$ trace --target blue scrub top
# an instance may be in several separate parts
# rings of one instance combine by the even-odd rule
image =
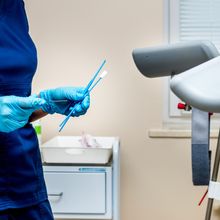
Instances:
[[[10,208],[17,208],[24,207],[36,204],[47,199],[47,194],[42,169],[42,165],[37,138],[33,128],[29,123],[25,126],[11,133],[4,133],[0,132],[0,211]],[[36,49],[28,33],[28,24],[23,0],[0,0],[0,96],[13,95],[25,97],[31,95],[31,87],[32,79],[36,70],[37,64],[37,56]]]

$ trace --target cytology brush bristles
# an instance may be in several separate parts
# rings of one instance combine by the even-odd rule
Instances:
[[[99,78],[95,83],[88,91],[91,92],[95,87],[108,73],[107,71],[103,71],[103,72],[99,77]],[[60,125],[59,133],[61,130],[62,132],[62,130],[67,122],[71,116],[75,109],[74,107],[70,112],[69,114]]]
[[[107,71],[103,71],[103,72],[99,77],[99,78],[95,83],[89,90],[90,93],[96,85],[109,73]]]

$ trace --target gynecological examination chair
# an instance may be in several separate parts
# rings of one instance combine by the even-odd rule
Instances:
[[[209,149],[210,129],[210,121],[211,113],[220,113],[220,57],[217,49],[210,41],[197,41],[195,42],[188,42],[172,44],[164,46],[136,49],[133,52],[133,58],[136,65],[139,70],[144,76],[152,78],[155,77],[171,76],[170,85],[172,90],[181,100],[185,102],[185,109],[192,109],[192,167],[193,185],[208,185],[208,202],[205,220],[210,220],[212,212],[213,199],[217,199],[220,200],[220,183],[217,182],[218,173],[220,161],[220,132],[219,134],[217,147],[215,157],[214,165],[211,178],[210,179],[211,153]]]

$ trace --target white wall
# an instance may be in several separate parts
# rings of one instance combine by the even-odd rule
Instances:
[[[134,65],[131,54],[133,48],[161,44],[163,40],[163,0],[108,0],[26,0],[27,5],[31,32],[38,48],[39,60],[39,65],[33,88],[34,92],[38,92],[42,89],[68,85],[85,85],[102,60],[106,58],[108,63],[106,68],[109,72],[108,76],[93,93],[91,99],[91,108],[86,116],[70,121],[61,135],[79,135],[84,131],[94,135],[119,136],[121,140],[122,154],[122,163],[121,204],[122,220],[158,220],[162,219],[169,220],[204,219],[205,204],[200,209],[197,204],[205,189],[204,187],[194,188],[191,183],[190,144],[190,139],[149,139],[146,132],[151,128],[160,128],[162,124],[163,92],[163,81],[159,79],[146,79],[139,73]],[[64,117],[53,115],[42,120],[44,141],[58,134],[58,125]]]

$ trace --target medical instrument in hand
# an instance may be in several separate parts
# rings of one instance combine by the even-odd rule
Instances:
[[[98,75],[105,64],[106,62],[106,60],[104,60],[102,64],[101,64],[99,68],[94,75],[86,87],[84,91],[85,95],[88,91],[88,90],[96,78],[97,76]],[[69,100],[65,99],[56,99],[58,100],[54,99],[50,99],[52,100],[48,100],[47,102],[56,103],[61,103],[70,102],[70,106],[69,106],[70,108],[71,104],[73,104],[73,102]]]
[[[72,103],[76,103],[82,100],[84,101],[82,103],[84,108],[82,111],[78,108],[77,107],[77,111],[80,115],[83,114],[83,111],[86,112],[86,111],[89,106],[89,101],[88,97],[84,97],[84,88],[82,87],[76,87],[70,86],[68,87],[59,87],[54,89],[50,89],[44,90],[39,93],[39,97],[43,98],[46,102],[46,103],[43,107],[42,105],[42,110],[47,113],[50,114],[59,113],[57,114],[68,115],[69,113],[69,108],[71,104]],[[50,100],[68,100],[68,102],[66,103],[53,102]]]
[[[108,72],[106,71],[104,71],[99,77],[99,78],[94,84],[87,92],[88,94],[88,92],[90,93],[102,79],[106,76]],[[60,125],[60,129],[59,132],[63,129],[65,125],[75,110],[76,107],[73,107],[73,108],[65,119]]]
[[[219,87],[220,77],[219,73],[220,69],[220,60],[219,53],[215,46],[210,41],[194,41],[174,44],[158,47],[135,49],[133,52],[133,57],[136,65],[142,74],[148,77],[154,77],[171,76],[171,89],[177,96],[189,105],[192,106],[192,160],[193,182],[196,185],[209,185],[208,193],[209,197],[205,219],[210,220],[212,211],[213,199],[217,199],[220,200],[220,183],[217,183],[217,179],[220,161],[220,134],[219,132],[218,140],[212,176],[210,182],[210,166],[211,162],[209,146],[210,130],[210,112],[220,112],[220,103],[219,99],[220,93]]]
[[[106,62],[106,60],[104,60],[94,75],[90,81],[87,85],[84,92],[86,96],[87,93],[92,91],[93,89],[101,80],[102,79],[106,76],[107,72],[105,71],[101,74],[97,82],[96,81],[93,87],[92,85]],[[76,108],[73,108],[68,115],[59,126],[60,127],[59,131],[60,133],[68,121],[75,109]],[[77,105],[77,104],[78,103],[74,104]],[[90,88],[91,86],[91,90]]]
[[[106,60],[104,60],[98,69],[95,73],[94,75],[87,85],[84,91],[85,96],[87,94],[90,87],[91,87],[98,75],[105,64],[106,62]],[[61,131],[64,127],[67,122],[71,116],[72,114],[75,109],[76,108],[73,108],[68,115],[62,122],[59,126],[60,127],[59,132],[61,132]],[[73,103],[69,103],[71,104],[67,107],[70,108]],[[77,104],[76,102],[75,105]]]
[[[86,94],[93,83],[100,72],[106,63],[106,60],[104,60],[97,71],[94,75],[93,77],[88,84],[85,89],[85,92]]]

